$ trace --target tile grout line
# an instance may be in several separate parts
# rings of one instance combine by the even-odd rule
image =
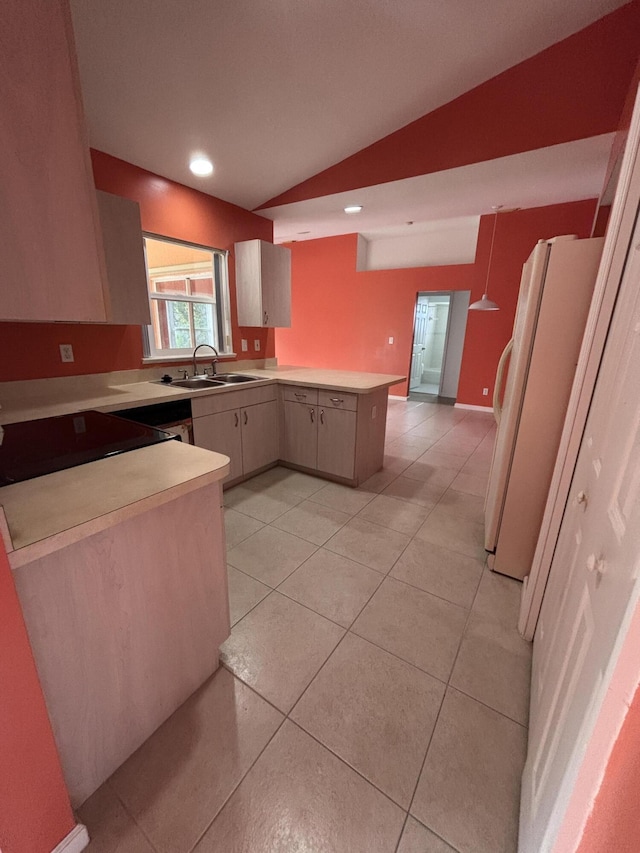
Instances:
[[[284,723],[285,720],[289,720],[301,730],[318,743],[322,747],[327,750],[346,766],[350,768],[354,772],[358,775],[366,782],[371,785],[384,796],[393,803],[404,812],[404,819],[403,823],[398,839],[395,849],[397,851],[402,838],[403,833],[410,814],[410,810],[414,800],[417,789],[424,766],[435,731],[442,707],[447,690],[450,686],[449,682],[455,666],[455,663],[459,654],[461,646],[471,614],[471,610],[476,599],[480,585],[482,575],[479,580],[476,588],[471,606],[468,610],[467,615],[461,637],[456,653],[449,677],[446,683],[429,673],[416,666],[410,662],[406,661],[402,658],[383,648],[374,643],[371,643],[371,641],[361,637],[352,630],[355,623],[361,614],[368,605],[373,597],[379,590],[386,577],[389,577],[391,572],[412,541],[416,538],[416,533],[413,534],[406,534],[409,538],[407,543],[395,560],[391,566],[385,573],[379,572],[381,574],[381,578],[380,582],[372,593],[367,600],[360,609],[336,645],[323,663],[318,669],[294,704],[286,715],[278,728],[272,737],[265,746],[258,756],[244,775],[238,784],[239,785],[246,776],[250,771],[264,751],[275,735],[280,729]],[[309,688],[314,682],[322,670],[328,662],[331,659],[338,648],[343,642],[345,637],[350,633],[354,636],[358,637],[365,642],[367,642],[374,646],[391,655],[401,661],[406,665],[415,667],[417,670],[426,674],[430,677],[433,678],[443,684],[445,688],[443,692],[443,697],[440,703],[434,724],[429,741],[426,748],[425,753],[421,767],[419,772],[417,776],[417,779],[412,797],[408,807],[406,810],[392,799],[390,796],[383,791],[376,785],[368,779],[356,769],[334,752],[326,745],[320,741],[320,740],[310,733],[294,720],[290,716],[298,705],[299,703],[307,692]],[[385,492],[383,488],[383,492],[373,493],[372,492],[372,496],[364,507],[352,516],[350,520],[356,517],[370,504],[372,500],[375,500],[375,497],[379,496]],[[349,522],[347,521],[322,545],[317,546],[315,551],[312,553],[316,554],[319,549],[325,547],[328,541],[347,525]],[[227,799],[221,808],[211,822],[205,831],[206,832],[210,827],[213,823],[237,788],[238,786],[236,786]],[[447,487],[434,506],[430,508],[427,514],[427,519],[431,514],[434,508],[439,504],[450,487]],[[295,569],[284,579],[280,582],[279,586],[284,583],[287,578],[289,577],[310,559],[313,554],[307,558]],[[315,610],[299,602],[294,599],[289,599],[299,604],[315,614],[320,616],[323,618],[327,619],[329,618],[322,614],[318,614]],[[249,685],[245,685],[262,699],[275,708],[269,700],[267,700],[263,697]],[[271,588],[267,595],[260,601],[264,601],[272,592],[279,591],[278,587],[274,588]],[[353,561],[359,564],[357,565],[362,565],[372,571],[378,571],[369,566],[360,563],[356,560]],[[384,487],[385,489],[400,476],[402,476],[402,473],[399,473],[391,482]],[[449,602],[448,599],[440,599],[456,606],[461,607],[461,605],[458,605],[454,602]],[[329,619],[333,624],[337,625],[344,630],[345,626],[336,623]],[[282,516],[278,516],[278,517],[270,522],[266,522],[267,526],[268,525],[274,524],[272,523]],[[239,678],[232,671],[225,667],[232,674],[234,678]],[[383,529],[394,529],[392,528],[387,528],[383,525],[377,525]],[[284,591],[279,593],[289,598]],[[410,584],[405,584],[413,588],[419,589],[418,587],[414,587]],[[332,553],[337,553],[328,548],[326,549]],[[312,496],[308,498],[304,498],[303,500],[311,500]],[[257,607],[260,602],[259,602],[253,607]],[[280,709],[276,709],[281,713],[283,713]],[[433,596],[439,599],[441,598],[438,596]],[[391,578],[394,580],[398,580],[397,578]],[[202,836],[201,836],[197,843],[201,840]],[[429,829],[430,833],[434,831]],[[452,553],[460,553],[454,551]],[[467,557],[470,555],[462,555]],[[235,567],[239,571],[243,571]],[[397,582],[403,583],[403,581],[399,581]],[[431,592],[427,594],[433,595]],[[300,501],[295,506],[299,505]],[[243,684],[242,679],[239,679]],[[438,838],[437,833],[434,833]],[[256,577],[252,579],[257,580]],[[407,503],[411,503],[409,500]],[[425,539],[420,541],[426,541]],[[342,554],[337,556],[343,556]],[[403,532],[401,531],[395,531],[398,532]],[[466,610],[467,608],[462,608]],[[249,577],[253,576],[248,575]]]

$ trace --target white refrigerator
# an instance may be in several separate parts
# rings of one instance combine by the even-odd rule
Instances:
[[[505,349],[498,368],[494,393],[494,412],[498,426],[485,504],[485,549],[490,552],[488,564],[492,570],[521,580],[529,574],[539,533],[602,250],[604,238],[578,239],[572,235],[538,242],[523,269],[512,339]]]

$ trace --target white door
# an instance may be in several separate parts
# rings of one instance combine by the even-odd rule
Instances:
[[[415,311],[414,330],[410,382],[410,389],[421,384],[424,364],[425,341],[426,337],[428,316],[428,302],[417,301]]]
[[[523,778],[519,853],[545,853],[552,850],[589,738],[610,679],[615,660],[640,589],[640,231],[636,225],[578,459],[534,642],[529,750]]]

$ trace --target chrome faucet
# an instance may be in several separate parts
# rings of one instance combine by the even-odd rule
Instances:
[[[193,354],[193,365],[194,371],[193,376],[198,376],[196,356],[198,350],[202,347],[208,347],[214,351],[216,357],[211,361],[212,369],[212,375],[215,375],[216,371],[216,364],[220,355],[214,346],[204,343],[195,347]],[[206,375],[206,369],[203,370],[203,375]]]

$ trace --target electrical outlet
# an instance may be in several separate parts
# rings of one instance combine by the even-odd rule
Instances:
[[[388,343],[391,345],[394,344],[394,337],[390,336],[388,339]]]
[[[488,396],[489,390],[489,389],[485,387],[482,391],[483,396]]]
[[[255,339],[254,342],[254,350],[256,351],[260,351],[261,346],[260,341],[259,339]]]
[[[69,363],[74,362],[74,358],[73,349],[71,344],[60,344],[59,347],[61,359],[62,362]]]
[[[248,340],[246,339],[242,339],[241,342],[241,351],[243,352],[247,352],[248,350]]]

